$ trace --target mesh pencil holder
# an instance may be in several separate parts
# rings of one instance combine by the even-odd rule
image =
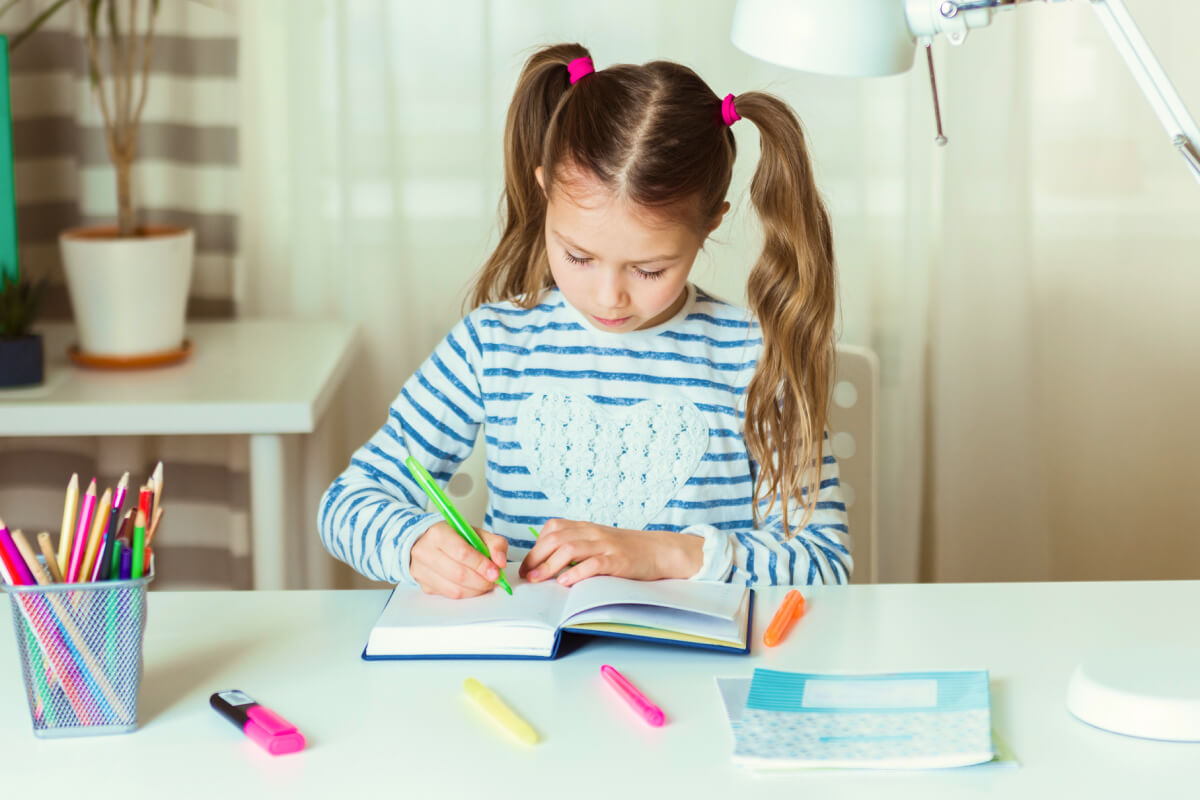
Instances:
[[[34,733],[38,738],[114,734],[136,730],[138,693],[143,667],[142,646],[146,617],[146,590],[154,574],[131,580],[2,587],[10,596],[14,628]]]

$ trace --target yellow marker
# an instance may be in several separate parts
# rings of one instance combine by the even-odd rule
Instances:
[[[464,679],[463,687],[468,696],[493,719],[521,742],[532,745],[538,743],[538,735],[530,725],[507,706],[496,694],[473,678]]]

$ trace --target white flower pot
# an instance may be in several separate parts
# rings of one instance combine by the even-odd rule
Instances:
[[[87,354],[110,356],[133,356],[160,353],[179,348],[184,340],[184,323],[193,262],[194,234],[190,228],[146,225],[142,236],[117,238],[114,226],[71,229],[60,234],[59,242],[70,298],[79,335],[79,349]]]

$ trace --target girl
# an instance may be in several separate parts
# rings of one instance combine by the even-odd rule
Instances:
[[[850,574],[848,533],[834,457],[822,454],[833,351],[834,267],[829,217],[816,190],[801,128],[791,108],[771,95],[753,92],[721,99],[690,69],[668,61],[595,70],[583,46],[566,44],[543,49],[526,62],[508,113],[505,139],[506,207],[502,238],[475,281],[471,310],[403,387],[380,431],[359,449],[323,497],[317,520],[325,548],[371,579],[416,584],[429,593],[462,598],[491,591],[511,548],[528,548],[518,574],[533,583],[555,578],[566,587],[592,575],[776,583],[846,582]],[[687,282],[696,254],[731,206],[726,200],[736,149],[730,126],[743,117],[758,126],[762,151],[750,194],[765,233],[764,249],[748,278],[751,313],[718,300]],[[481,424],[486,428],[488,503],[482,534],[493,559],[474,551],[437,513],[424,511],[423,494],[402,463],[411,453],[443,484],[473,448]]]

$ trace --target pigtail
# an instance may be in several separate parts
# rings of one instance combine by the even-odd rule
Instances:
[[[511,300],[521,307],[532,307],[544,289],[552,285],[545,251],[544,234],[546,198],[533,173],[542,162],[544,140],[551,121],[570,84],[567,66],[573,59],[589,56],[588,50],[577,44],[561,44],[542,49],[529,58],[522,71],[507,116],[504,145],[505,173],[501,240],[476,278],[470,301],[472,309],[492,301]]]
[[[748,301],[762,328],[763,352],[747,389],[745,441],[759,467],[754,489],[756,523],[758,519],[758,500],[783,498],[783,529],[789,536],[788,499],[800,498],[805,513],[798,526],[802,528],[812,517],[819,488],[834,354],[835,272],[830,220],[814,181],[802,128],[792,109],[771,94],[752,92],[735,97],[736,112],[754,123],[760,132],[761,156],[750,186],[750,199],[759,216],[764,234],[764,248],[748,279]]]

